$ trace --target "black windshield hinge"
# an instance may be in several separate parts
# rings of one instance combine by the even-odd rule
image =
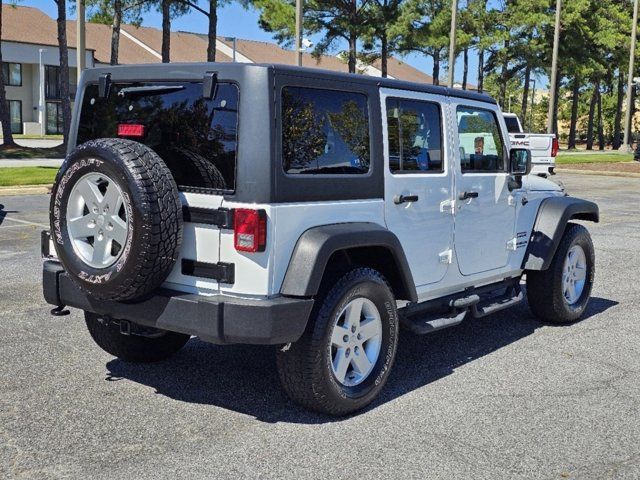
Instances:
[[[205,72],[203,79],[203,97],[206,99],[211,99],[215,98],[217,92],[218,74],[217,72]]]
[[[98,89],[100,98],[108,98],[109,94],[111,82],[111,73],[100,74],[98,81]]]

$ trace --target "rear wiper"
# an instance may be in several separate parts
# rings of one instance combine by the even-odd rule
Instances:
[[[151,86],[128,87],[122,88],[118,93],[119,96],[124,96],[130,94],[153,94],[151,95],[159,94],[181,90],[185,88],[183,85],[149,85]]]

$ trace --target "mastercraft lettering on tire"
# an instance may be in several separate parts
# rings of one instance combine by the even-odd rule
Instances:
[[[245,344],[273,346],[280,383],[290,399],[310,410],[340,417],[374,405],[392,371],[400,335],[422,335],[477,319],[527,301],[533,313],[544,322],[570,324],[585,315],[595,276],[595,252],[587,228],[579,222],[600,221],[597,204],[569,196],[560,185],[532,173],[531,151],[511,146],[503,115],[495,101],[483,93],[285,66],[204,63],[200,64],[103,67],[86,71],[79,85],[68,153],[53,188],[50,211],[51,231],[43,233],[43,292],[55,315],[68,306],[83,310],[89,335],[101,349],[129,363],[166,361],[194,336],[218,345]]]

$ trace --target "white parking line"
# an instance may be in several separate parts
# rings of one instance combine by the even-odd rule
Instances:
[[[49,228],[49,225],[33,222],[28,221],[9,217],[5,217],[2,221],[10,221],[22,224],[35,226],[43,228]]]

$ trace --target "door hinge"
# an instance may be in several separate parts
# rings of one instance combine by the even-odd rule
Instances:
[[[444,251],[439,254],[439,263],[444,264],[451,264],[452,262],[452,251],[453,250],[449,249]]]
[[[451,199],[447,199],[449,200],[442,201],[440,204],[440,211],[441,213],[445,213],[453,215],[455,212],[455,200]]]
[[[506,249],[511,251],[515,251],[517,248],[517,239],[518,238],[514,237],[506,243]]]

